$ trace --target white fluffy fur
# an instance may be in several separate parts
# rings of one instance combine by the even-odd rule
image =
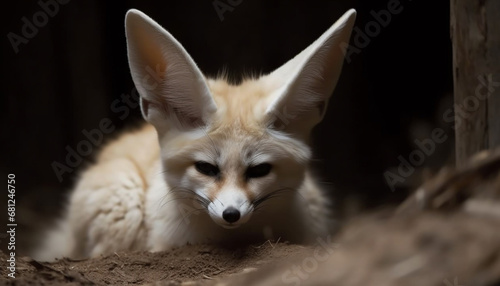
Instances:
[[[89,257],[125,250],[160,251],[190,243],[247,242],[278,238],[298,242],[306,242],[328,233],[332,225],[328,201],[311,176],[308,167],[311,154],[307,141],[311,128],[321,120],[329,97],[335,88],[343,62],[343,55],[339,44],[348,42],[355,17],[355,10],[350,10],[316,41],[296,57],[271,74],[232,85],[223,80],[206,79],[181,45],[166,31],[142,12],[131,10],[126,15],[126,29],[129,59],[132,77],[141,97],[141,109],[148,124],[133,132],[126,133],[103,148],[97,159],[97,163],[83,172],[70,198],[66,214],[56,230],[49,232],[35,257],[44,261],[64,256],[76,258]],[[265,163],[271,164],[270,172],[260,177],[250,178],[244,175],[250,168]],[[195,162],[208,162],[220,170],[217,176],[208,176],[196,169]],[[228,223],[222,213],[229,207],[237,209],[241,215],[239,221]]]

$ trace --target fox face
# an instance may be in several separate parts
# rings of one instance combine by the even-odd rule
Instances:
[[[236,85],[229,84],[225,79],[207,79],[178,41],[159,25],[140,11],[130,10],[126,17],[126,30],[129,61],[132,77],[140,95],[141,110],[145,119],[155,127],[160,145],[164,179],[167,186],[164,194],[170,194],[173,200],[187,204],[209,216],[216,224],[228,229],[239,227],[252,219],[252,215],[262,208],[288,208],[286,195],[296,193],[303,184],[311,154],[308,144],[311,130],[324,116],[328,100],[336,85],[343,64],[345,48],[349,40],[355,17],[355,11],[351,9],[314,43],[294,58],[270,74],[246,80]]]
[[[171,188],[172,194],[181,202],[190,204],[194,209],[202,209],[208,213],[213,221],[225,228],[234,228],[247,222],[251,217],[253,212],[266,205],[267,201],[279,196],[284,197],[289,192],[296,192],[302,183],[306,167],[310,154],[309,148],[303,143],[271,131],[243,130],[236,124],[217,128],[204,132],[200,132],[199,136],[188,144],[181,144],[177,145],[171,141],[162,146],[163,161],[166,181]]]

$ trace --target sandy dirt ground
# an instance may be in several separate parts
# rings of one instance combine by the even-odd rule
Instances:
[[[53,263],[43,263],[35,261],[28,257],[23,257],[18,260],[17,269],[19,276],[14,280],[10,280],[8,285],[139,285],[157,282],[161,281],[165,285],[182,285],[183,282],[196,281],[202,284],[223,277],[227,277],[239,273],[251,272],[263,267],[272,262],[296,256],[306,252],[310,248],[302,246],[283,243],[273,243],[269,241],[261,245],[253,245],[242,248],[226,249],[219,246],[207,245],[201,245],[187,246],[167,252],[157,253],[142,252],[130,253],[116,253],[112,255],[98,258],[78,261],[66,259]],[[1,260],[4,261],[9,258],[2,252]],[[6,270],[2,268],[2,277],[6,277]]]

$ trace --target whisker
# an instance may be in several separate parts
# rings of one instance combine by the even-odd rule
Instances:
[[[176,201],[188,200],[192,200],[193,198],[186,197],[184,198],[173,198],[169,200],[160,206],[160,207],[164,207],[166,204]]]
[[[224,203],[223,205],[222,201],[220,201],[216,196],[215,198],[222,206],[223,207],[224,207]]]
[[[173,201],[177,201],[187,199],[191,199],[196,202],[197,202],[202,206],[206,208],[211,202],[211,200],[202,196],[198,194],[194,191],[190,189],[176,186],[178,187],[173,187],[168,190],[167,194],[165,194],[162,198],[159,203],[160,207],[164,207],[167,204]],[[171,194],[178,194],[177,196],[172,197],[166,202],[164,202],[165,198]],[[182,195],[183,196],[179,196],[179,194]]]
[[[276,190],[264,195],[258,196],[252,201],[252,203],[254,206],[254,208],[258,208],[262,203],[268,200],[272,199],[281,195],[284,193],[289,192],[294,192],[298,193],[295,189],[289,188],[282,188],[277,190]]]
[[[178,230],[178,229],[182,223],[185,223],[185,220],[190,218],[193,214],[195,214],[200,211],[203,211],[203,209],[193,209],[192,211],[188,213],[184,216],[183,215],[176,227],[174,232],[177,232]],[[186,223],[189,224],[189,221]]]

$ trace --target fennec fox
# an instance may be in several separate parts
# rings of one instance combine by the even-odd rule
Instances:
[[[48,233],[39,252],[34,255],[37,259],[50,260],[60,257],[90,257],[126,250],[162,251],[180,245],[206,243],[249,242],[278,238],[294,242],[306,242],[328,233],[331,226],[328,201],[312,177],[308,168],[311,152],[308,142],[311,130],[323,118],[329,98],[335,87],[343,65],[345,48],[349,40],[356,14],[355,10],[349,10],[315,42],[294,58],[270,74],[245,80],[236,86],[223,79],[205,78],[193,60],[174,37],[146,15],[137,10],[129,10],[125,21],[129,63],[133,80],[140,95],[140,107],[147,124],[139,130],[124,134],[103,148],[97,158],[97,163],[84,171],[71,194],[65,216],[56,230]]]

